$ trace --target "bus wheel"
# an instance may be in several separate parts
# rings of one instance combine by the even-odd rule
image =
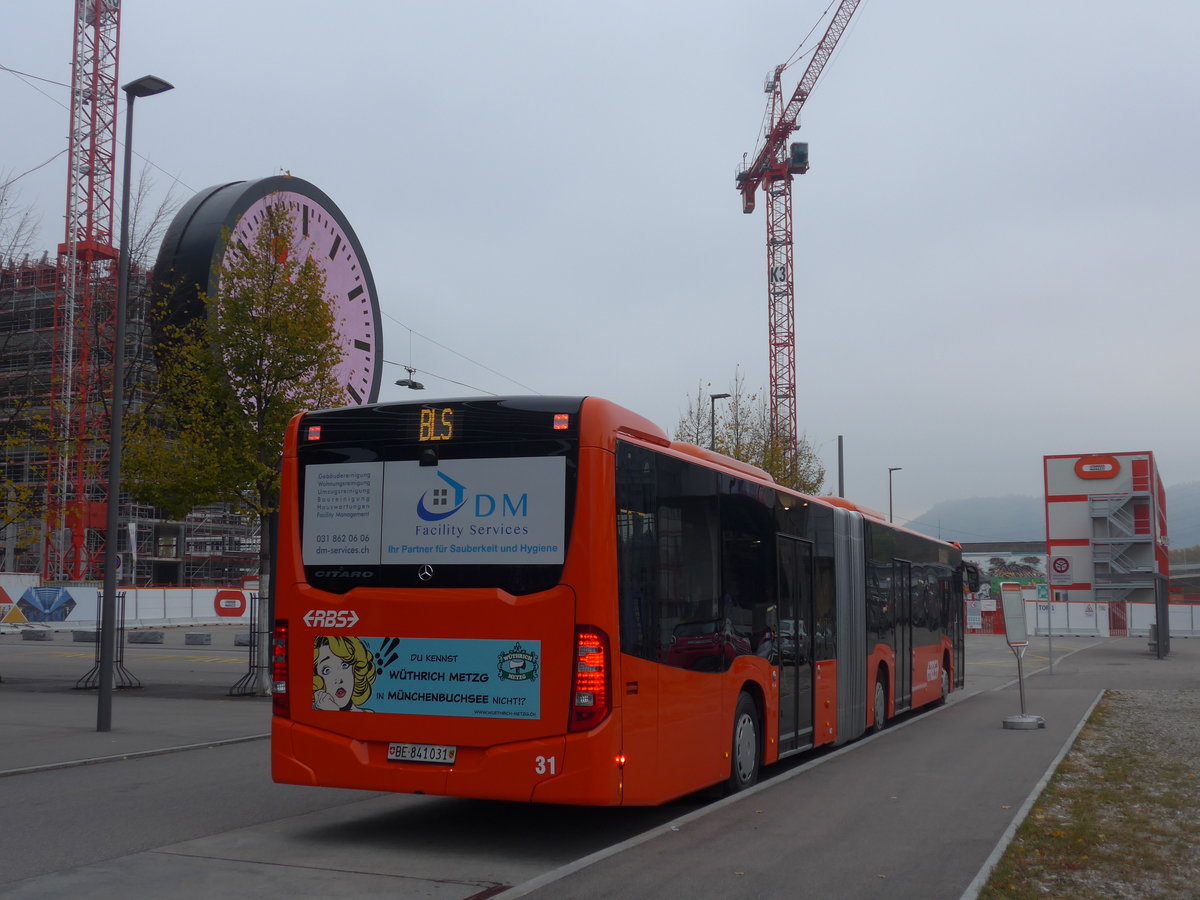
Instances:
[[[950,671],[944,660],[941,670],[942,703],[945,703],[948,699],[951,689]]]
[[[739,697],[735,713],[732,737],[731,770],[727,786],[729,794],[744,790],[756,783],[759,771],[760,759],[760,750],[758,714],[756,705],[750,695],[744,692]]]
[[[874,693],[873,710],[873,716],[871,732],[875,733],[881,731],[886,723],[886,674],[881,670],[877,676]]]

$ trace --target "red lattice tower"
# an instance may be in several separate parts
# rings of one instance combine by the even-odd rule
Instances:
[[[58,248],[58,282],[56,291],[51,400],[52,441],[48,459],[44,577],[50,580],[82,580],[102,577],[105,515],[108,503],[106,473],[109,410],[112,346],[115,324],[116,250],[112,245],[115,166],[120,0],[76,0],[75,8],[65,241]]]
[[[789,136],[797,129],[799,114],[861,0],[842,0],[789,101],[784,105],[780,78],[787,65],[777,66],[765,89],[771,95],[766,138],[754,160],[738,174],[736,182],[743,199],[743,213],[751,213],[755,208],[755,192],[761,183],[767,198],[767,241],[770,385],[769,389],[771,434],[782,442],[789,458],[794,458],[797,436],[794,285],[791,187],[793,174],[802,174],[808,170],[807,148],[805,144],[788,145]]]

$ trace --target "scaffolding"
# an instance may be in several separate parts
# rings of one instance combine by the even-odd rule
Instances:
[[[84,479],[79,489],[90,503],[106,498],[106,469],[110,391],[99,387],[87,393],[95,407],[87,416],[99,426],[80,444],[71,435],[55,434],[53,423],[56,294],[60,270],[47,252],[40,259],[0,260],[0,492],[0,571],[34,573],[46,571],[46,548],[64,555],[72,543],[70,533],[50,533],[54,512],[52,468],[65,441],[82,447]],[[176,521],[157,508],[137,503],[121,492],[117,543],[122,585],[202,586],[240,584],[242,578],[257,575],[260,544],[257,519],[232,512],[227,506],[205,506]],[[126,355],[126,413],[142,409],[153,391],[156,378],[147,272],[136,268],[131,270]],[[111,379],[111,359],[101,351],[90,368],[96,380]],[[98,291],[94,320],[105,321],[114,298],[111,292]],[[90,530],[103,528],[103,521],[90,523]]]

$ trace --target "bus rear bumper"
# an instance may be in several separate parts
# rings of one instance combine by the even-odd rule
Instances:
[[[615,715],[588,733],[562,735],[483,748],[459,746],[455,765],[388,761],[386,742],[357,740],[278,717],[272,721],[272,779],[278,783],[528,802],[566,804],[617,805],[621,803],[620,729]]]

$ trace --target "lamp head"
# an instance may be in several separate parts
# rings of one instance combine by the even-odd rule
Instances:
[[[147,75],[130,82],[122,86],[122,90],[130,97],[145,97],[171,90],[174,86],[165,80],[153,75]]]

